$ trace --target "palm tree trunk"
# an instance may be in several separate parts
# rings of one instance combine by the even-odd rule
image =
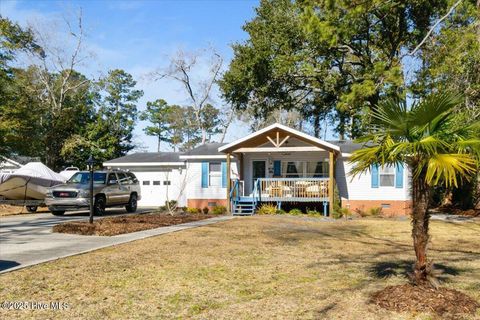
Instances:
[[[422,285],[426,284],[428,272],[429,272],[427,257],[427,247],[429,240],[429,220],[430,216],[428,212],[429,196],[429,186],[426,184],[424,175],[413,179],[412,183],[413,201],[412,224],[412,235],[416,257],[416,261],[414,267],[414,282],[418,285]]]

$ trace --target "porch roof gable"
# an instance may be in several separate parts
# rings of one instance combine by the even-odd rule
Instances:
[[[283,137],[287,136],[291,138],[295,138],[302,141],[325,150],[340,153],[340,147],[312,136],[295,129],[286,126],[278,123],[276,123],[252,133],[242,138],[218,148],[218,151],[226,153],[233,152],[238,149],[244,147],[256,147],[270,141],[267,134],[270,132],[278,132],[282,133]]]

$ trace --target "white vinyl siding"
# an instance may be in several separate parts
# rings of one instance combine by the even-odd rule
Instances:
[[[411,199],[410,190],[410,186],[408,178],[409,170],[406,165],[403,171],[403,178],[404,183],[402,188],[388,187],[372,188],[371,177],[370,171],[354,177],[349,173],[353,165],[347,159],[343,157],[336,160],[336,181],[339,191],[341,197],[346,199],[355,200],[406,200]]]
[[[221,163],[221,161],[216,160],[212,160],[206,159],[202,160],[188,160],[187,165],[187,175],[186,196],[187,199],[227,199],[226,188],[222,188],[221,178],[222,176],[220,168],[219,182],[217,186],[210,186],[206,188],[202,188],[202,162],[206,161],[214,163]],[[238,175],[236,161],[232,158],[231,167],[231,180],[236,179]],[[173,185],[176,182],[172,182]]]

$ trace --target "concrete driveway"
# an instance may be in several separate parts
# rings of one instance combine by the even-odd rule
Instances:
[[[68,235],[52,233],[51,228],[57,224],[68,221],[84,220],[88,218],[89,213],[85,211],[75,211],[73,212],[68,212],[63,216],[54,216],[49,213],[30,214],[10,216],[0,218],[0,272],[12,268],[17,267],[23,264],[29,264],[34,261],[40,261],[51,256],[55,253],[59,255],[68,253],[72,251],[72,247],[82,247],[89,248],[92,242],[96,242],[95,238],[105,238],[103,237],[92,237],[91,239],[87,237],[74,235]],[[126,214],[125,208],[108,208],[105,217]],[[138,212],[146,212],[152,210],[139,208]]]
[[[102,236],[86,236],[56,233],[52,233],[52,226],[62,222],[88,219],[88,212],[73,212],[61,217],[57,217],[50,214],[37,214],[13,216],[0,218],[0,273],[11,271],[35,264],[90,251],[114,245],[128,242],[153,236],[222,221],[231,218],[226,216],[205,220],[197,221],[180,225],[165,227],[110,237]],[[107,216],[112,216],[126,214],[123,208],[107,209]],[[152,210],[139,208],[137,212],[147,212]]]

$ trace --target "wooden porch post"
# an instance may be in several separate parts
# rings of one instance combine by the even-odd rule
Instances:
[[[227,173],[226,177],[227,179],[227,186],[226,190],[227,194],[227,212],[230,213],[231,213],[230,199],[231,181],[231,153],[227,153],[227,159],[226,163],[227,167]]]
[[[328,185],[329,209],[329,214],[330,216],[333,211],[334,199],[334,192],[335,166],[334,162],[335,160],[334,153],[333,151],[329,151],[329,181]]]
[[[237,168],[238,170],[239,178],[240,180],[244,180],[244,160],[243,153],[238,153],[237,156],[239,157],[237,157],[239,161],[239,168]]]

